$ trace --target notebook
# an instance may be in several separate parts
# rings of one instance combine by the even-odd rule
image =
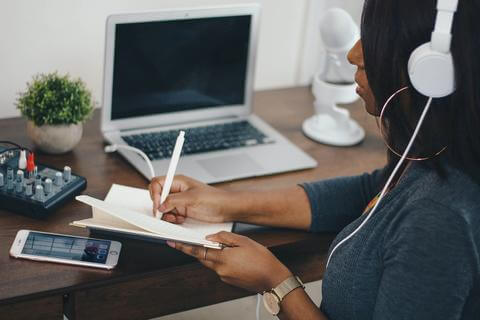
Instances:
[[[210,248],[221,249],[221,244],[204,239],[207,235],[216,233],[222,231],[232,231],[233,223],[207,223],[188,218],[180,225],[173,224],[152,216],[152,202],[148,190],[113,184],[104,201],[85,195],[77,196],[75,199],[92,207],[92,218],[85,219],[71,222],[71,225],[79,227],[89,228],[95,230],[105,231],[163,240],[170,240],[203,246]]]

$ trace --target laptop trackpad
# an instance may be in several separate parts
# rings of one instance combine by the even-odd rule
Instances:
[[[206,159],[198,160],[198,163],[210,174],[215,177],[219,177],[238,176],[251,174],[260,171],[264,169],[247,154],[241,153],[242,154],[229,155],[210,158]]]

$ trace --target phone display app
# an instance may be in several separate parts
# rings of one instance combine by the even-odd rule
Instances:
[[[105,240],[87,239],[64,236],[53,235],[34,232],[30,232],[26,242],[21,253],[26,254],[64,259],[100,263],[105,265],[110,245],[110,241]]]

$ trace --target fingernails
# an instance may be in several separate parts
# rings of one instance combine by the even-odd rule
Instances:
[[[166,241],[166,244],[170,247],[175,248],[175,242],[171,241]]]

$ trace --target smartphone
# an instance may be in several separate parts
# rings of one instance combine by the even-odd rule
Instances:
[[[119,257],[122,243],[115,241],[89,238],[74,236],[50,233],[27,230],[19,230],[10,250],[10,256],[16,258],[20,258],[39,261],[53,262],[74,265],[107,269],[113,269],[117,264]]]

